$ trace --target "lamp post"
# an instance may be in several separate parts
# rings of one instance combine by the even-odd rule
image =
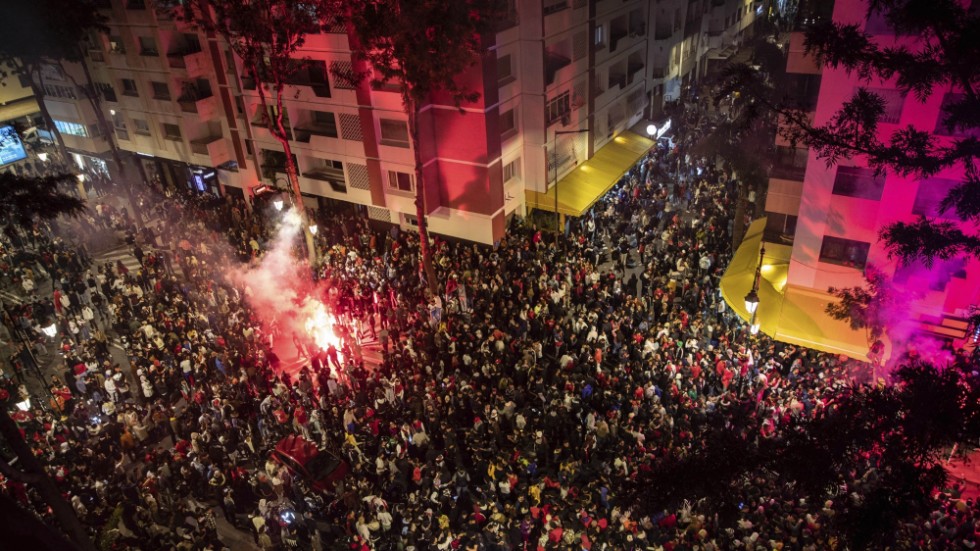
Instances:
[[[559,212],[558,189],[558,136],[563,135],[585,133],[589,132],[588,128],[582,129],[563,131],[559,130],[555,131],[554,148],[552,163],[553,167],[555,194],[555,206],[554,206],[556,217],[556,235],[562,233],[561,216]]]
[[[756,322],[758,306],[760,302],[758,292],[760,288],[761,278],[761,266],[762,268],[765,252],[765,247],[764,242],[761,244],[759,260],[756,270],[752,288],[745,298],[745,307],[747,312],[751,315],[750,324],[750,331],[752,335],[758,334],[761,325]]]

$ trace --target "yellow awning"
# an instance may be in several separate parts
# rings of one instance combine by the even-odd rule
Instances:
[[[39,107],[33,96],[8,102],[0,106],[0,121],[7,121],[34,114],[39,112]]]
[[[833,319],[825,313],[826,304],[835,299],[827,293],[787,284],[792,247],[766,242],[762,266],[756,322],[760,325],[760,331],[776,340],[836,354],[843,354],[859,360],[867,360],[867,342],[863,332],[852,330],[847,323]],[[727,304],[743,319],[750,320],[751,316],[745,308],[745,297],[752,289],[766,222],[764,217],[752,223],[720,282],[722,295]]]
[[[594,156],[560,179],[557,186],[558,194],[558,212],[566,215],[581,216],[604,194],[611,189],[628,170],[654,145],[653,141],[629,131],[624,131],[597,152]],[[545,193],[528,190],[526,194],[528,207],[555,212],[555,185]]]

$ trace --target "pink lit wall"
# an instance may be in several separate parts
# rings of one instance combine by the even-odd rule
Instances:
[[[463,103],[460,110],[448,94],[440,92],[432,93],[432,103],[424,107],[419,120],[422,146],[420,151],[427,181],[426,202],[430,214],[442,208],[471,213],[493,217],[504,207],[504,198],[498,118],[498,92],[495,59],[489,57],[457,77],[461,87],[480,92],[477,101]],[[503,225],[495,219],[491,222],[495,239],[503,236]]]
[[[840,287],[860,285],[864,282],[862,269],[821,261],[820,257],[825,235],[871,244],[867,262],[893,274],[899,266],[887,257],[887,252],[878,238],[881,228],[896,221],[914,221],[917,217],[913,210],[920,187],[939,184],[887,173],[880,201],[833,194],[835,179],[841,166],[866,166],[866,160],[857,157],[829,167],[811,151],[805,175],[788,280],[788,284],[824,292],[831,286]],[[899,274],[902,286],[919,297],[908,309],[918,314],[962,316],[968,308],[980,300],[980,263],[973,257],[960,262],[938,263],[930,268],[922,266],[904,270]],[[843,70],[824,67],[822,73],[821,87],[814,120],[815,124],[826,124],[858,87],[896,89],[894,81],[863,82]],[[884,141],[897,129],[910,124],[920,129],[931,131],[935,129],[946,88],[938,89],[922,103],[912,93],[905,96],[898,123],[880,123],[880,135]],[[834,21],[864,24],[866,6],[863,2],[837,1],[834,10]],[[938,173],[933,179],[952,181],[962,181],[962,169]],[[884,44],[913,38],[881,35],[875,38]]]

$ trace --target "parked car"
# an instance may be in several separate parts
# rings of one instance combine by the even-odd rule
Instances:
[[[291,473],[304,479],[314,490],[324,492],[333,492],[336,482],[343,479],[350,470],[347,462],[329,450],[321,450],[316,445],[300,436],[296,435],[290,435],[279,441],[271,453],[273,460],[289,469]]]

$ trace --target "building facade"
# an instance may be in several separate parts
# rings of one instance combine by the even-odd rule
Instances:
[[[766,248],[762,261],[757,318],[763,332],[783,340],[864,359],[869,346],[864,331],[852,331],[847,324],[830,319],[823,311],[832,298],[827,289],[865,285],[864,272],[871,266],[889,275],[896,292],[905,297],[899,312],[890,313],[891,335],[897,341],[924,335],[963,344],[966,339],[970,309],[980,300],[980,262],[969,255],[928,265],[905,265],[889,257],[879,235],[883,227],[898,221],[910,222],[921,216],[950,219],[956,215],[939,211],[939,203],[949,190],[964,179],[962,168],[945,171],[927,180],[888,172],[876,174],[860,156],[830,166],[807,148],[794,148],[782,138],[778,139],[763,218],[752,225],[721,284],[726,300],[743,318],[750,319],[742,301],[752,285],[761,247]],[[884,98],[885,110],[879,125],[879,136],[884,142],[898,128],[911,125],[946,141],[954,138],[942,121],[941,107],[957,93],[948,87],[935,89],[925,101],[899,89],[894,80],[865,81],[841,68],[820,67],[803,52],[803,33],[791,34],[787,67],[790,74],[788,93],[797,98],[817,126],[826,124],[861,86]],[[814,2],[801,4],[799,19],[805,23],[832,17],[835,22],[859,25],[879,43],[889,45],[915,38],[895,35],[881,16],[867,20],[865,2]]]
[[[736,0],[511,0],[486,56],[460,78],[481,97],[459,110],[450,99],[434,95],[422,109],[419,122],[428,226],[435,233],[489,244],[502,238],[508,219],[537,209],[580,217],[653,143],[634,129],[657,117],[664,103],[678,98],[681,86],[706,74],[709,58],[745,33],[761,4]],[[58,86],[44,98],[78,163],[105,161],[108,147],[91,106],[74,87],[91,76],[115,141],[151,179],[204,192],[247,196],[261,183],[287,188],[282,148],[264,127],[256,83],[243,76],[240,63],[221,40],[168,16],[167,3],[150,0],[99,0],[98,5],[108,19],[109,32],[91,38],[84,66],[51,71],[48,80]],[[300,56],[312,61],[288,84],[283,105],[306,207],[321,208],[344,204],[360,205],[371,218],[410,228],[416,225],[414,155],[398,90],[337,77],[353,70],[347,30],[339,27],[307,38]]]

